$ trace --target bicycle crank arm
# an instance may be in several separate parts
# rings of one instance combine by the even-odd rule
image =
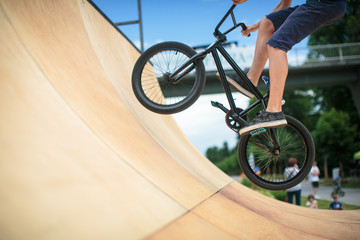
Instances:
[[[211,101],[211,105],[214,107],[218,108],[224,112],[225,113],[226,113],[230,110],[228,109],[227,108],[223,106],[224,105],[218,102]]]

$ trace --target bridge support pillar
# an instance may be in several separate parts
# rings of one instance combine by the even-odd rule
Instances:
[[[359,117],[360,119],[360,80],[354,83],[349,84],[349,88],[350,88],[355,105],[356,106]]]

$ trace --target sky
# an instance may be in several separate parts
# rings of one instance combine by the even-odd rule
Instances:
[[[232,0],[180,0],[176,1],[168,0],[141,0],[141,5],[143,25],[143,32],[145,49],[157,43],[165,41],[178,41],[193,47],[203,45],[208,45],[216,40],[213,35],[214,28],[232,5]],[[226,126],[224,113],[218,109],[213,108],[210,103],[211,100],[218,101],[228,106],[225,94],[217,94],[215,95],[203,95],[189,108],[180,113],[174,114],[173,116],[184,133],[201,153],[205,154],[207,148],[215,146],[222,147],[226,141],[230,148],[235,147],[237,143],[237,135]],[[93,0],[96,5],[114,22],[122,22],[138,20],[138,9],[137,0]],[[271,12],[280,1],[268,0],[248,0],[248,1],[236,7],[234,12],[237,22],[243,22],[246,24],[253,24],[259,21],[262,17]],[[243,37],[238,29],[227,35],[228,41],[237,41],[239,46],[253,48],[256,42],[257,33],[253,33],[250,37]],[[119,28],[140,50],[140,41],[139,24],[120,26]],[[235,94],[236,105],[243,108],[247,107],[249,99],[240,94]],[[293,0],[292,6],[303,4],[307,0]],[[297,45],[300,46],[306,46],[307,38]],[[229,26],[226,21],[225,28]]]

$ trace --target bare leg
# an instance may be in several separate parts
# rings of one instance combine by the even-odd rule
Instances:
[[[270,20],[265,17],[260,21],[260,23],[256,45],[254,57],[251,68],[247,74],[248,77],[256,87],[258,83],[259,79],[267,60],[269,56],[268,51],[266,44],[271,36],[272,36],[275,30],[273,24]]]
[[[315,196],[317,193],[317,188],[314,187],[313,190],[313,195]]]
[[[286,52],[280,49],[267,45],[269,56],[269,66],[270,80],[271,84],[270,85],[270,94],[267,109],[268,112],[282,112],[282,99],[286,80],[288,72],[288,64],[287,59]]]

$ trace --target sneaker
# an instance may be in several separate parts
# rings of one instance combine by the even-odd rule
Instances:
[[[226,79],[233,88],[234,88],[244,95],[250,98],[252,98],[255,96],[242,80],[240,78],[238,75],[232,75],[231,77],[226,75]],[[216,75],[219,80],[220,80],[220,76],[218,72]]]
[[[267,86],[268,90],[269,92],[270,90],[270,79],[266,76],[262,76],[262,79]],[[285,99],[283,97],[282,101],[282,105],[286,104],[285,103]]]
[[[278,112],[274,113],[264,111],[266,112],[261,112],[258,116],[251,121],[248,126],[246,126],[239,131],[240,135],[243,135],[247,134],[252,131],[259,128],[277,128],[282,127],[287,125],[287,120],[286,122],[285,116],[282,112]]]

